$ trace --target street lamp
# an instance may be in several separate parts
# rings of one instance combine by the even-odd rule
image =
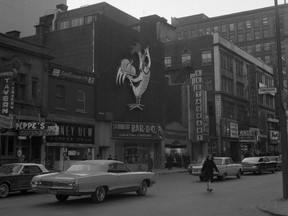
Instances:
[[[277,82],[275,83],[277,88],[277,98],[276,96],[278,106],[278,110],[275,111],[278,112],[278,116],[280,124],[281,140],[282,162],[283,172],[282,170],[283,192],[283,197],[284,199],[288,199],[288,159],[287,138],[287,128],[286,105],[284,105],[283,96],[283,82],[282,61],[281,47],[280,32],[279,18],[278,5],[278,0],[274,0],[275,4],[275,23],[277,52],[277,76]]]

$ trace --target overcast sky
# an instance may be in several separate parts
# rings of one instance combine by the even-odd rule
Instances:
[[[233,13],[261,8],[265,7],[274,6],[274,0],[147,0],[143,1],[137,0],[106,0],[106,2],[115,7],[137,18],[145,16],[152,15],[156,14],[167,19],[168,23],[171,23],[171,17],[176,17],[176,18],[198,14],[203,13],[209,17],[213,17]],[[98,3],[103,2],[98,0],[67,0],[68,10],[78,8],[84,5],[90,5]],[[278,0],[278,5],[283,4],[286,0]]]

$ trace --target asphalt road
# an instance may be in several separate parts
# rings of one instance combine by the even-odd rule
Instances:
[[[89,197],[82,197],[70,198],[64,203],[58,203],[53,195],[26,193],[28,194],[15,193],[4,199],[0,199],[0,215],[7,216],[88,216],[92,215],[111,216],[188,216],[207,216],[211,215],[216,216],[247,216],[259,216],[266,215],[257,209],[257,205],[268,201],[274,199],[282,197],[282,180],[281,171],[274,174],[254,175],[244,175],[239,179],[233,178],[222,181],[215,181],[213,184],[213,193],[207,192],[205,183],[201,182],[197,178],[184,173],[161,175],[157,176],[157,184],[148,190],[148,194],[144,197],[139,197],[134,193],[110,196],[102,203],[98,204],[91,203]]]

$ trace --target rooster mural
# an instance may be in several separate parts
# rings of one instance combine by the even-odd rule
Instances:
[[[125,82],[126,78],[128,80],[129,84],[133,91],[134,95],[136,99],[136,103],[130,104],[128,105],[130,110],[137,108],[141,110],[143,110],[144,105],[140,104],[142,95],[146,90],[149,83],[150,77],[150,73],[151,60],[148,47],[143,50],[141,50],[140,44],[135,44],[137,45],[132,46],[132,50],[131,53],[132,55],[136,53],[138,55],[139,61],[139,66],[137,69],[132,65],[135,65],[132,58],[132,60],[124,59],[122,59],[121,64],[118,70],[116,78],[116,82],[117,86],[121,87]]]

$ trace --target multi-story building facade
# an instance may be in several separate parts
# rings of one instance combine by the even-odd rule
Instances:
[[[45,107],[47,103],[47,99],[48,89],[44,87],[47,86],[48,71],[49,67],[49,62],[53,57],[47,54],[47,48],[19,39],[19,32],[13,31],[7,34],[0,34],[0,49],[1,99],[1,122],[0,159],[0,164],[12,162],[25,161],[30,161],[39,162],[44,160],[44,146],[42,138],[44,134],[39,134],[40,125],[45,127]]]
[[[41,17],[35,36],[25,38],[25,40],[40,43],[44,46],[49,47],[49,54],[55,56],[52,63],[71,70],[78,70],[88,76],[95,77],[94,92],[94,98],[87,100],[87,107],[94,107],[95,130],[94,149],[94,158],[108,158],[109,155],[125,162],[134,169],[145,169],[147,158],[149,154],[153,157],[155,167],[162,167],[164,162],[163,158],[164,152],[161,136],[161,126],[163,129],[164,115],[164,101],[163,97],[165,84],[163,63],[164,53],[164,46],[160,41],[162,36],[158,34],[159,30],[165,28],[167,21],[157,16],[144,17],[139,20],[106,3],[101,3],[69,11],[62,10],[55,14]],[[55,117],[60,118],[56,123],[69,123],[73,120],[71,112],[75,111],[75,107],[70,107],[67,102],[66,108],[54,110],[57,98],[52,99],[49,112]],[[76,148],[80,146],[78,142],[70,143],[64,140],[60,143],[53,143],[47,138],[47,146],[59,147],[57,158],[61,160],[62,152],[74,153]],[[53,93],[61,97],[61,89],[57,89],[57,85],[65,82],[61,80],[52,82],[56,77],[49,77],[52,83],[48,85],[56,90],[48,96],[53,98]],[[67,86],[67,98],[72,95],[71,86]],[[77,123],[80,114],[84,117],[82,113],[76,113],[73,124]],[[65,7],[58,4],[59,8]],[[91,148],[90,143],[86,143]],[[70,158],[80,159],[75,157]]]
[[[180,104],[182,116],[178,116],[178,120],[188,129],[188,136],[192,144],[190,149],[194,159],[200,156],[204,156],[208,153],[224,156],[231,156],[235,161],[239,161],[241,153],[246,154],[265,152],[274,149],[274,145],[270,147],[269,132],[269,119],[275,119],[275,105],[274,96],[266,94],[258,95],[258,91],[259,85],[268,86],[274,85],[272,68],[253,56],[239,48],[217,34],[204,36],[194,38],[165,42],[165,59],[166,75],[168,82],[171,87],[180,84],[178,89],[182,98]],[[177,98],[174,104],[179,104],[179,98]]]

